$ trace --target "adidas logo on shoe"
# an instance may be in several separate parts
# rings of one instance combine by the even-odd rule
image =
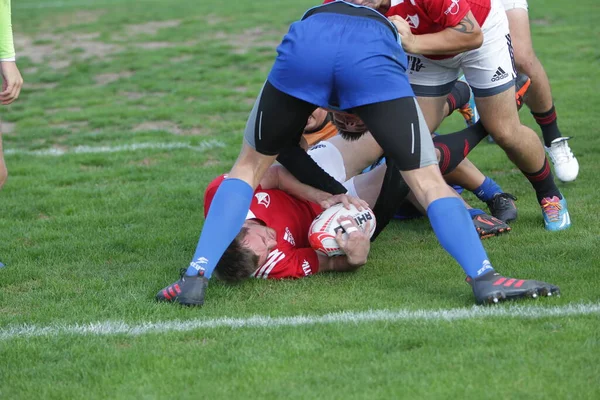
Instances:
[[[510,75],[504,71],[501,67],[498,67],[498,68],[491,80],[493,82],[499,81],[508,77]]]

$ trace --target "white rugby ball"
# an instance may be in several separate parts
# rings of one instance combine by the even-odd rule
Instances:
[[[361,211],[351,204],[350,209],[346,209],[342,203],[338,203],[325,210],[315,218],[310,227],[309,232],[309,242],[312,248],[320,253],[331,257],[345,254],[339,245],[336,239],[337,232],[341,230],[343,233],[343,238],[347,239],[348,235],[338,221],[338,218],[346,216],[352,217],[359,227],[364,228],[367,221],[370,221],[370,228],[369,237],[372,237],[376,227],[376,220],[373,211],[369,208],[365,208]]]

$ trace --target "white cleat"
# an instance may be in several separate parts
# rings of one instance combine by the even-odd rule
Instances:
[[[570,148],[567,141],[572,138],[568,137],[561,137],[553,140],[550,147],[545,147],[546,152],[554,166],[555,175],[561,182],[569,182],[573,181],[577,178],[579,170],[579,163]]]

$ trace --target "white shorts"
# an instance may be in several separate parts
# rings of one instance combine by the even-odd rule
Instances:
[[[505,10],[508,11],[514,9],[521,9],[528,10],[528,5],[527,0],[502,0],[502,4]]]
[[[408,54],[409,79],[416,96],[421,97],[438,97],[448,95],[462,70],[476,97],[487,97],[503,92],[514,85],[516,72],[508,22],[505,11],[499,0],[491,0],[492,8],[482,27],[484,38],[483,44],[480,48],[468,51],[447,59],[439,60],[433,60],[420,55]]]
[[[346,172],[343,157],[340,151],[332,144],[326,141],[322,141],[308,149],[308,153],[313,160],[326,172],[339,182],[342,183],[346,180]]]

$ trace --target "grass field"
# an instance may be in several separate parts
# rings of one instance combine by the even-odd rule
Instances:
[[[600,399],[600,207],[598,196],[600,161],[600,52],[598,48],[600,8],[596,0],[582,0],[572,5],[556,0],[530,2],[534,45],[550,76],[562,131],[575,137],[570,143],[582,167],[577,182],[559,185],[569,202],[574,227],[562,233],[545,232],[532,188],[496,146],[483,143],[470,158],[518,198],[520,216],[509,235],[484,241],[493,264],[504,274],[549,281],[562,287],[562,297],[476,308],[460,267],[438,246],[427,220],[393,223],[374,244],[369,264],[355,274],[317,276],[299,281],[253,281],[232,287],[212,280],[202,309],[154,303],[154,293],[174,280],[191,259],[202,226],[202,191],[213,177],[228,170],[237,155],[247,115],[275,56],[274,48],[290,23],[316,2],[275,0],[223,2],[194,1],[70,0],[13,0],[13,20],[19,64],[26,83],[19,101],[0,110],[9,180],[0,194],[0,274],[0,399],[253,398],[385,399],[458,398]],[[451,117],[442,128],[446,132],[462,126],[461,117]],[[534,128],[529,112],[521,110],[522,120]]]

